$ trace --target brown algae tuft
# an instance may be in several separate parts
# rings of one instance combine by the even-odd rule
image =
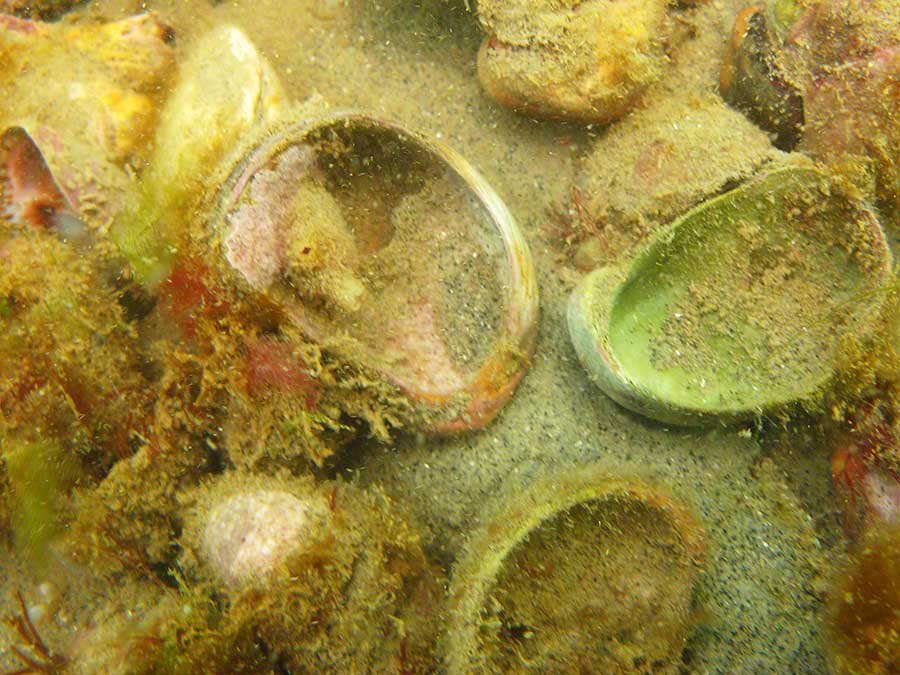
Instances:
[[[65,506],[65,495],[76,481],[86,485],[102,478],[114,463],[134,451],[131,435],[145,428],[151,407],[152,385],[135,369],[137,341],[113,292],[98,279],[96,256],[88,256],[64,240],[27,222],[6,227],[0,233],[0,344],[0,456],[5,465],[15,540],[40,558]]]
[[[826,620],[828,649],[831,654],[831,663],[835,675],[897,675],[900,671],[900,578],[900,526],[896,523],[890,527],[874,527],[861,538],[850,552],[848,562],[837,570],[838,576],[830,593]]]

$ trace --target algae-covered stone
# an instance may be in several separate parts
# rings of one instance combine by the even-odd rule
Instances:
[[[608,263],[645,240],[661,227],[705,199],[755,174],[765,165],[784,157],[772,145],[767,135],[712,93],[699,93],[690,90],[657,99],[619,122],[594,142],[592,150],[581,159],[577,183],[583,212],[605,225],[600,237],[606,253],[603,262]]]
[[[375,491],[366,492],[345,483],[257,477],[235,474],[201,489],[184,537],[187,567],[200,583],[210,583],[224,592],[223,614],[207,640],[199,640],[187,658],[202,662],[207,659],[226,670],[267,653],[294,672],[391,674],[399,672],[430,673],[433,669],[433,649],[440,613],[440,587],[420,548],[416,533],[395,514],[387,498]]]
[[[539,116],[566,118],[590,122],[608,122],[620,117],[632,107],[647,87],[662,76],[666,63],[665,44],[669,30],[668,3],[664,0],[597,0],[583,3],[542,1],[537,3],[520,0],[491,0],[478,3],[479,18],[489,34],[482,45],[478,59],[479,79],[489,94],[505,105]]]
[[[118,165],[143,160],[158,118],[156,111],[174,64],[175,50],[171,43],[171,30],[160,22],[155,14],[149,12],[117,21],[50,24],[4,16],[0,24],[0,98],[5,102],[0,114],[1,125],[24,124],[33,135],[40,130],[54,137],[56,152],[65,157],[71,173],[65,179],[82,179],[98,165],[107,162]],[[41,6],[65,4],[61,2],[26,3],[39,12]],[[101,184],[94,187],[109,191],[114,186]],[[44,138],[37,138],[40,144],[50,146]]]
[[[650,665],[656,673],[680,673],[681,653],[695,621],[692,596],[704,555],[703,532],[686,506],[666,492],[635,478],[614,476],[593,467],[548,475],[521,494],[505,500],[472,536],[451,576],[449,629],[444,644],[449,675],[511,675],[538,671],[566,675],[585,673],[643,674]]]
[[[900,46],[894,45],[865,58],[844,64],[810,87],[805,98],[806,120],[801,147],[804,151],[844,172],[852,171],[855,163],[872,176],[875,197],[885,205],[886,216],[896,222],[894,214],[900,204],[900,153],[896,150],[900,144]]]

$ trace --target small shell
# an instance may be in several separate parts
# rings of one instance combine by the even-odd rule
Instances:
[[[743,10],[736,19],[720,75],[720,89],[723,99],[745,113],[762,128],[775,134],[777,147],[788,150],[796,146],[803,123],[803,103],[799,92],[790,85],[780,72],[775,53],[777,41],[770,16],[763,5],[754,5]]]

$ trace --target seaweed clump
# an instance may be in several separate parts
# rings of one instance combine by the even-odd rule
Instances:
[[[132,454],[150,413],[153,387],[137,367],[137,339],[116,299],[115,290],[100,281],[97,256],[86,256],[61,239],[30,224],[8,224],[0,233],[0,298],[0,462],[7,486],[3,497],[15,545],[34,562],[45,556],[47,544],[57,533],[69,490],[77,483],[87,486],[101,480],[115,462]]]
[[[315,482],[308,479],[257,477],[234,472],[198,489],[182,541],[185,552],[182,562],[191,584],[209,590],[218,607],[217,621],[182,655],[182,662],[214,667],[212,672],[234,672],[258,661],[277,663],[290,672],[395,674],[408,673],[426,674],[435,671],[433,652],[440,615],[434,611],[442,594],[436,575],[422,553],[417,536],[382,494],[339,482]]]
[[[826,620],[828,640],[834,671],[839,675],[897,675],[900,671],[900,526],[896,524],[886,528],[871,528],[855,547],[846,566],[841,570],[839,580],[831,595]]]

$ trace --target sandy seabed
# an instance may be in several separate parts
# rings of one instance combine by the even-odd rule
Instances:
[[[691,672],[726,675],[819,674],[827,671],[820,632],[823,588],[842,547],[825,450],[798,448],[790,454],[768,452],[737,429],[686,431],[657,425],[621,409],[594,387],[577,361],[565,326],[565,307],[576,273],[560,263],[559,248],[545,234],[550,208],[567,200],[580,175],[582,161],[610,130],[603,128],[528,119],[495,104],[479,87],[474,60],[482,37],[475,15],[460,1],[273,0],[128,2],[96,2],[86,11],[109,20],[152,9],[175,31],[180,46],[223,21],[240,26],[274,67],[296,101],[318,92],[333,107],[364,109],[436,136],[463,154],[491,183],[510,208],[531,246],[540,283],[541,325],[533,366],[509,405],[486,430],[448,439],[400,438],[395,445],[357,448],[342,461],[342,469],[365,484],[378,483],[417,518],[424,530],[426,549],[449,566],[497,493],[516,491],[548,471],[586,462],[599,463],[614,473],[656,477],[695,509],[708,535],[708,558],[697,595],[703,618],[690,644]],[[652,106],[677,91],[680,101],[715,93],[725,38],[742,0],[714,0],[696,11],[695,36],[674,56],[669,76],[644,96],[643,106]],[[5,603],[19,579],[0,561],[0,596]],[[0,646],[0,671],[12,665]],[[603,171],[595,155],[590,171]],[[0,603],[0,616],[13,611]]]

